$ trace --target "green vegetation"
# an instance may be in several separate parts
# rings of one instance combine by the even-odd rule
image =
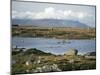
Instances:
[[[16,61],[14,62],[12,62],[12,74],[18,74],[33,73],[46,72],[50,72],[65,71],[80,70],[84,70],[95,69],[96,67],[96,59],[93,58],[89,59],[90,58],[86,59],[84,56],[78,55],[73,56],[59,55],[55,55],[50,53],[46,53],[42,51],[35,48],[31,49],[27,49],[26,51],[21,50],[25,48],[20,49],[19,47],[19,52],[18,52],[18,48],[17,51],[18,53],[15,53],[16,51],[15,49],[15,52],[13,48],[12,54],[13,52],[12,61]]]
[[[24,55],[34,54],[39,55],[53,55],[50,53],[46,53],[42,51],[38,50],[35,48],[30,48],[32,49],[28,49],[28,50],[24,52]]]

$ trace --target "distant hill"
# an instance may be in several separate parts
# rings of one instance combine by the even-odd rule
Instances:
[[[55,19],[36,19],[32,20],[28,19],[13,19],[12,22],[13,25],[17,25],[15,24],[22,25],[26,25],[39,26],[43,26],[56,27],[72,27],[85,28],[89,27],[89,26],[85,24],[78,21],[69,20]]]

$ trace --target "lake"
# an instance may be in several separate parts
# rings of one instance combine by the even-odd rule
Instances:
[[[83,53],[91,52],[96,50],[96,41],[94,39],[88,40],[84,39],[86,40],[65,40],[61,39],[49,38],[29,38],[17,37],[13,37],[12,40],[12,46],[14,49],[17,45],[18,48],[28,48],[26,49],[32,48],[36,48],[40,50],[45,52],[49,52],[55,54],[63,54],[67,52],[68,50],[73,48],[78,50],[80,54],[85,54]]]

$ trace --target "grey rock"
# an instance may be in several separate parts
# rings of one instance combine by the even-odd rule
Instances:
[[[37,67],[34,71],[33,69],[33,72],[47,72],[58,71],[56,72],[62,71],[58,68],[57,64],[53,64],[51,65],[45,65],[41,67]]]
[[[67,55],[77,55],[78,54],[78,50],[74,49],[70,49],[67,53],[64,54]]]
[[[96,56],[96,52],[89,52],[84,55],[86,56]]]

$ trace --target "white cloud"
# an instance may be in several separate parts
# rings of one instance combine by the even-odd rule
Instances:
[[[63,10],[58,10],[52,7],[47,7],[49,8],[45,8],[43,11],[39,12],[34,12],[30,11],[24,12],[12,11],[12,18],[22,18],[27,19],[25,18],[30,19],[46,19],[44,18],[51,19],[49,18],[56,19],[82,19],[86,17],[87,17],[88,14],[85,12],[77,12],[70,10],[65,10],[67,11]]]
[[[21,19],[26,18],[31,19],[36,15],[34,13],[29,11],[25,12],[12,11],[12,18],[17,18]]]
[[[50,13],[51,12],[52,13],[56,10],[52,7],[47,7],[49,8],[45,8],[44,12],[46,13]]]

